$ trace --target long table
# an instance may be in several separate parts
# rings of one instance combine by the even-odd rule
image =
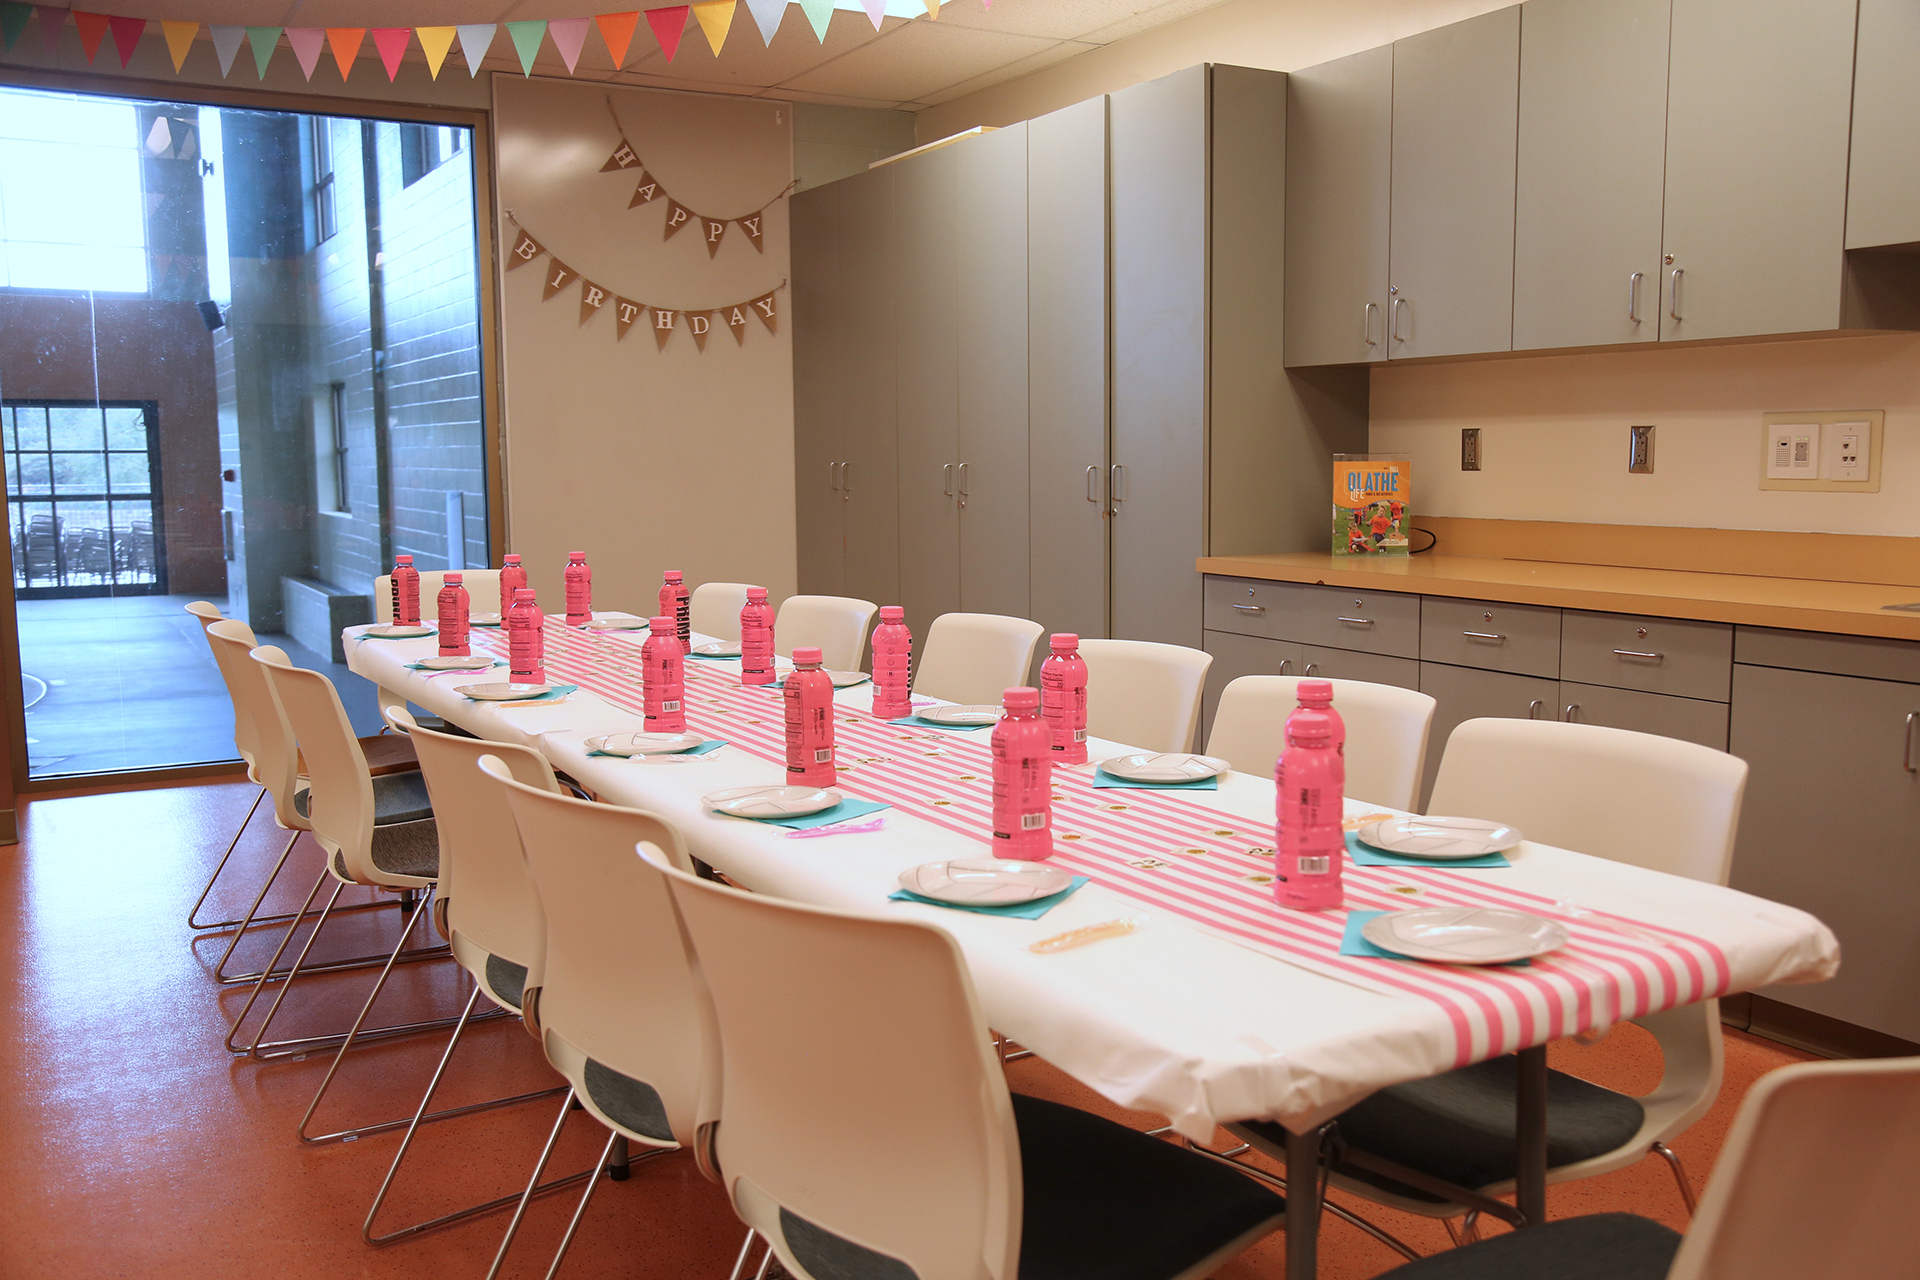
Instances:
[[[1838,942],[1812,915],[1721,887],[1531,842],[1510,853],[1509,869],[1348,868],[1349,908],[1468,903],[1513,906],[1558,918],[1573,936],[1569,947],[1528,967],[1496,970],[1340,957],[1345,912],[1282,912],[1269,898],[1275,786],[1270,778],[1230,773],[1213,793],[1095,789],[1091,769],[1056,770],[1056,862],[1092,882],[1036,921],[888,900],[902,870],[920,863],[989,853],[990,765],[986,735],[883,723],[869,715],[870,685],[836,693],[841,791],[888,804],[881,830],[797,839],[783,828],[711,814],[700,798],[720,788],[785,782],[779,690],[739,686],[739,662],[687,661],[688,727],[730,745],[697,759],[592,755],[586,737],[642,728],[639,649],[646,632],[583,632],[549,619],[547,675],[581,687],[555,705],[473,702],[457,686],[506,677],[419,673],[405,665],[436,652],[435,641],[368,639],[348,628],[349,667],[389,692],[486,738],[530,745],[604,799],[653,811],[677,825],[694,855],[750,889],[806,902],[925,920],[957,938],[991,1025],[1120,1105],[1164,1113],[1179,1133],[1206,1142],[1219,1123],[1263,1117],[1303,1136],[1377,1089],[1517,1050],[1543,1074],[1545,1042],[1644,1013],[1775,983],[1822,981],[1838,968]],[[1134,933],[1062,953],[1034,955],[1031,941],[1119,916],[1140,921]],[[1519,1198],[1523,1213],[1544,1206],[1544,1093]],[[1311,1273],[1311,1220],[1289,1213],[1289,1261]],[[506,653],[501,632],[475,628],[475,652]],[[1126,744],[1091,740],[1092,761],[1126,752]],[[1351,815],[1377,808],[1350,799]]]

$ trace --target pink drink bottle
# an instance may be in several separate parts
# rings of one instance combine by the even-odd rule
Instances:
[[[880,609],[880,622],[873,635],[873,696],[872,713],[876,718],[887,720],[904,718],[912,713],[910,694],[911,683],[912,639],[910,631],[904,622],[904,609],[898,606],[885,606]]]
[[[1345,856],[1342,789],[1339,780],[1340,760],[1332,745],[1332,725],[1324,712],[1303,708],[1290,716],[1288,745],[1276,764],[1277,820],[1274,898],[1281,907],[1298,910],[1338,909],[1343,903],[1342,875]]]
[[[1056,633],[1050,637],[1050,656],[1042,663],[1041,678],[1043,714],[1051,732],[1051,757],[1056,764],[1075,765],[1087,762],[1086,732],[1087,714],[1087,668],[1077,652],[1078,635],[1070,633]]]
[[[517,683],[545,683],[544,658],[544,618],[535,602],[535,593],[530,589],[522,587],[515,590],[512,602],[503,620],[509,643],[510,679]]]
[[[504,627],[507,614],[515,598],[515,591],[528,587],[528,580],[519,555],[508,554],[503,556],[499,579],[500,589],[500,622]]]
[[[437,596],[438,643],[440,656],[468,656],[471,652],[469,641],[469,622],[470,600],[463,583],[463,572],[450,571],[444,574],[442,586]]]
[[[832,679],[821,669],[822,651],[814,647],[800,647],[793,652],[795,668],[786,679],[783,689],[786,739],[787,779],[790,784],[831,786],[836,780]]]
[[[659,598],[659,613],[675,620],[678,639],[683,654],[690,652],[690,594],[684,585],[682,571],[668,569],[664,574],[664,579]]]
[[[1312,709],[1324,714],[1330,719],[1332,746],[1339,758],[1339,778],[1343,796],[1345,783],[1344,758],[1345,727],[1343,720],[1333,705],[1333,691],[1331,679],[1303,679],[1297,683],[1296,693],[1298,704],[1295,714],[1301,709]],[[1291,715],[1285,736],[1291,737]]]
[[[591,585],[591,570],[585,561],[585,552],[570,552],[564,573],[566,610],[566,624],[575,627],[583,626],[592,620]]]
[[[747,591],[747,602],[741,611],[740,628],[742,659],[741,681],[743,685],[770,685],[775,680],[773,612],[767,601],[767,589],[751,586]]]
[[[650,633],[642,648],[643,697],[645,726],[648,731],[678,733],[686,730],[683,695],[684,658],[674,633],[674,622],[671,617],[655,616],[649,620]]]
[[[420,621],[419,604],[419,573],[413,566],[411,555],[402,554],[396,556],[394,569],[391,576],[391,584],[393,623],[401,625],[418,625]]]
[[[1054,851],[1051,824],[1052,798],[1052,732],[1039,713],[1040,691],[1030,687],[1008,688],[1003,695],[1003,716],[995,725],[991,735],[993,791],[992,833],[994,857],[1036,861],[1049,858]]]

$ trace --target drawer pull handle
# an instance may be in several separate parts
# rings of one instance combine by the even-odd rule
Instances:
[[[1920,712],[1910,712],[1906,717],[1905,749],[1903,755],[1903,766],[1906,771],[1912,773],[1920,773],[1920,767],[1916,767],[1914,745],[1916,725],[1920,725]]]
[[[1580,710],[1580,704],[1574,703],[1566,706],[1562,716],[1563,721],[1567,723],[1578,723],[1577,714]]]
[[[1232,605],[1235,610],[1258,614],[1263,614],[1267,611],[1265,606],[1236,603]]]
[[[1344,616],[1338,616],[1337,621],[1346,624],[1355,625],[1370,626],[1374,625],[1375,620],[1367,618]]]
[[[1308,663],[1305,668],[1304,675],[1307,677],[1317,677],[1319,674],[1319,667],[1317,663]]]
[[[1284,676],[1290,676],[1292,673],[1293,659],[1284,659],[1280,662],[1277,674]]]
[[[1617,657],[1649,660],[1657,662],[1664,660],[1664,653],[1649,651],[1637,651],[1621,649],[1615,649],[1612,651]]]
[[[1463,631],[1462,635],[1468,638],[1503,643],[1508,639],[1505,634],[1476,631]]]
[[[1545,704],[1543,699],[1534,699],[1529,702],[1527,720],[1537,720],[1538,714]]]

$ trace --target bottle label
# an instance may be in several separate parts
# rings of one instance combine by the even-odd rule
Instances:
[[[681,702],[677,700],[662,701],[661,708],[662,712],[667,713],[677,712],[681,710]]]
[[[814,753],[814,759],[815,763],[828,763],[832,761],[834,756],[834,748],[825,748],[823,749],[816,749]]]
[[[1047,828],[1049,821],[1049,814],[1044,811],[1020,815],[1020,823],[1021,829],[1027,831]]]
[[[1330,873],[1330,858],[1325,856],[1317,857],[1301,857],[1296,860],[1296,872],[1301,875],[1325,875]]]
[[[1075,729],[1073,736],[1073,741],[1077,743],[1085,742],[1087,739],[1087,731],[1084,729]]]

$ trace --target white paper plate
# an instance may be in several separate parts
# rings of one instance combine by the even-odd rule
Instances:
[[[1568,933],[1559,923],[1535,915],[1497,908],[1439,907],[1385,913],[1364,924],[1361,934],[1377,946],[1416,959],[1446,963],[1494,965],[1554,952],[1568,944]]]
[[[825,811],[842,802],[843,798],[837,790],[804,786],[764,786],[727,789],[702,796],[702,805],[713,811],[746,818],[778,818],[803,816]]]
[[[855,671],[830,671],[826,671],[834,688],[843,688],[855,686],[870,681],[870,676],[866,673]]]
[[[706,657],[741,657],[742,649],[740,642],[711,642],[691,647],[691,653]]]
[[[993,723],[1002,717],[1002,708],[997,705],[943,705],[921,707],[916,714],[922,719],[935,724],[961,726],[979,726]]]
[[[627,732],[587,738],[583,743],[588,749],[618,756],[665,755],[685,751],[699,745],[705,740],[703,735],[694,733]]]
[[[435,628],[422,625],[381,624],[371,627],[363,634],[388,638],[412,638],[428,636],[435,634]]]
[[[1514,848],[1524,841],[1519,829],[1493,821],[1471,818],[1415,815],[1387,820],[1364,826],[1357,833],[1362,841],[1377,848],[1402,855],[1442,860],[1467,859]]]
[[[501,626],[501,618],[499,612],[470,613],[469,620],[469,626]]]
[[[1071,887],[1073,877],[1070,873],[1043,863],[1000,859],[991,857],[930,863],[910,868],[902,872],[897,880],[903,889],[941,902],[970,905],[1013,905],[1051,896]]]
[[[1164,783],[1190,782],[1216,777],[1231,770],[1231,763],[1222,759],[1187,753],[1166,754],[1136,754],[1100,761],[1100,770],[1113,777],[1126,781]]]
[[[583,629],[601,631],[643,630],[650,626],[649,620],[638,618],[597,618],[583,624]]]
[[[474,671],[490,669],[496,661],[489,655],[481,654],[466,656],[453,655],[432,657],[420,660],[416,665],[425,669],[440,671],[470,670]]]
[[[510,683],[484,683],[458,687],[458,691],[473,700],[486,701],[519,701],[538,697],[552,690],[554,686],[546,684]]]

